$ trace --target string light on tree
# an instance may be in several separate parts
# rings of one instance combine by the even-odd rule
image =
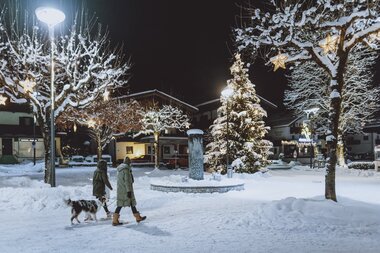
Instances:
[[[7,97],[6,97],[2,95],[0,95],[0,105],[6,105],[6,103]]]
[[[275,71],[279,68],[287,69],[286,68],[285,63],[288,58],[289,57],[279,52],[280,53],[276,56],[270,59],[270,60],[274,65],[274,71]]]
[[[25,92],[25,93],[30,92],[30,93],[34,91],[33,90],[36,84],[35,82],[30,80],[28,78],[24,81],[21,81],[19,82],[20,84],[23,88]]]
[[[106,89],[103,95],[103,99],[104,101],[108,101],[109,99],[110,92]]]
[[[329,54],[327,53],[332,52],[336,51],[337,46],[338,38],[337,36],[330,36],[330,34],[329,34],[326,39],[325,39],[319,43],[319,45],[323,50],[324,54]]]

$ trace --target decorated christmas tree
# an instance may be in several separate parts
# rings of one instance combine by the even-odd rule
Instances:
[[[239,54],[236,54],[234,63],[230,69],[233,78],[227,81],[227,87],[230,91],[229,97],[222,93],[221,100],[222,104],[218,111],[219,116],[214,122],[210,129],[212,140],[206,147],[206,162],[211,169],[225,173],[226,171],[226,164],[231,162],[236,172],[240,172],[253,173],[259,170],[259,168],[268,164],[267,159],[272,143],[263,139],[269,129],[265,124],[263,118],[267,116],[266,112],[260,105],[260,99],[256,96],[255,86],[249,79],[248,72]]]

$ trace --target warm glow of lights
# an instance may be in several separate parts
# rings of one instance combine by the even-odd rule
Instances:
[[[34,81],[32,81],[27,78],[25,81],[20,81],[19,83],[23,88],[26,93],[31,92],[33,92],[33,90],[36,84]]]
[[[336,51],[336,49],[338,41],[338,36],[332,36],[328,35],[326,39],[319,43],[319,45],[323,50],[325,54],[329,54],[327,53],[332,52]]]
[[[73,132],[77,132],[77,126],[75,122],[74,123],[73,129],[75,131]]]
[[[283,54],[279,53],[279,54],[271,59],[271,61],[274,65],[274,71],[275,71],[279,68],[287,69],[286,68],[285,63],[288,58],[289,57]]]
[[[95,128],[96,122],[92,119],[90,119],[87,123],[88,127],[91,128]]]
[[[6,105],[6,103],[7,97],[6,97],[2,95],[0,95],[0,105]]]

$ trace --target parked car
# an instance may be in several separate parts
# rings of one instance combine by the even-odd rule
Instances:
[[[180,167],[188,167],[188,157],[173,157],[169,159],[168,159],[165,161],[167,166],[167,168],[172,169]]]
[[[85,161],[89,163],[96,163],[98,162],[97,155],[90,155],[85,158]],[[102,159],[106,161],[108,165],[112,165],[112,157],[109,155],[104,154],[106,155],[102,155]]]
[[[140,156],[141,157],[131,159],[131,162],[134,163],[149,163],[154,162],[153,156],[149,155],[144,155]]]
[[[79,155],[73,155],[72,157],[71,155],[70,161],[73,162],[78,163],[82,163],[86,160],[85,159],[83,156]]]

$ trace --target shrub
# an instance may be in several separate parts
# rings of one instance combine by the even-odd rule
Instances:
[[[353,162],[348,164],[348,168],[353,169],[358,169],[362,170],[375,169],[374,163],[372,162]]]

